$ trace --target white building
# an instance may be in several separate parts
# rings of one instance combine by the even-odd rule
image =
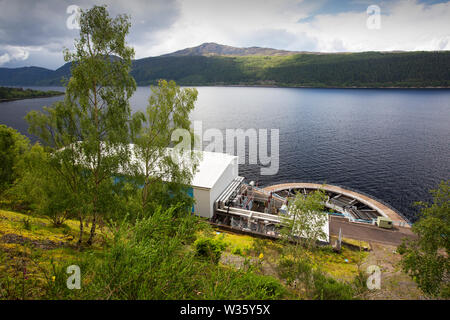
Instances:
[[[203,151],[201,159],[196,173],[193,178],[191,185],[193,190],[193,195],[196,202],[194,206],[194,214],[207,218],[212,218],[214,211],[214,202],[233,180],[238,177],[238,157],[222,153],[211,152]]]
[[[238,177],[238,157],[229,154],[196,150],[199,161],[196,172],[193,177],[189,193],[195,200],[193,211],[196,215],[210,219],[214,214],[214,202],[219,196],[229,185],[234,179]],[[176,158],[179,164],[190,166],[190,158],[181,156]],[[157,165],[152,168],[158,175],[162,174],[161,178],[164,180],[170,179],[169,177],[165,177]],[[132,162],[144,167],[142,163],[133,152],[132,157]],[[168,153],[172,152],[173,148],[165,148]],[[133,151],[133,145],[130,145],[130,146]]]

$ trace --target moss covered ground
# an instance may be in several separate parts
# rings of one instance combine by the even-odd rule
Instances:
[[[2,287],[0,291],[0,298],[5,297],[21,299],[25,298],[32,299],[41,296],[40,288],[47,281],[52,281],[50,271],[54,265],[63,265],[76,260],[81,250],[76,246],[79,234],[79,222],[72,220],[66,220],[62,226],[56,227],[46,217],[38,217],[10,211],[0,210],[0,280],[2,280]],[[102,250],[107,234],[100,229],[96,240],[90,250],[94,252]],[[88,228],[85,228],[84,237],[88,237]]]

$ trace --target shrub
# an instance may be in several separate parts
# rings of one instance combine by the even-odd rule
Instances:
[[[286,290],[280,282],[275,277],[260,275],[253,272],[254,271],[242,270],[237,271],[227,268],[217,267],[212,273],[205,277],[204,283],[206,292],[203,298],[220,300],[221,299],[244,299],[257,300],[280,299],[284,297],[286,293]]]
[[[194,243],[196,254],[199,256],[209,258],[215,263],[219,261],[222,253],[226,247],[226,243],[219,239],[205,238],[198,238]]]
[[[32,228],[32,226],[31,219],[27,217],[28,218],[23,218],[22,221],[23,225],[25,230],[31,230]]]
[[[367,285],[368,274],[364,272],[361,270],[359,270],[353,281],[354,291],[355,294],[360,295],[364,293],[368,290]]]
[[[256,288],[260,290],[265,294],[267,298],[271,299],[275,299],[279,298],[284,295],[285,290],[283,286],[281,285],[279,281],[272,277],[253,274],[251,274],[252,281],[256,284]]]
[[[253,240],[253,244],[251,249],[257,254],[258,254],[265,251],[266,246],[266,242],[262,239],[258,238],[256,238]]]
[[[279,259],[278,271],[281,278],[286,280],[287,284],[290,285],[297,280],[307,288],[311,287],[312,267],[307,261],[302,259],[298,260],[295,260],[291,258],[283,257]]]
[[[24,153],[21,158],[16,164],[16,171],[21,174],[15,181],[14,186],[10,189],[10,193],[14,199],[23,201],[26,206],[42,215],[48,216],[55,226],[63,224],[65,220],[73,214],[79,206],[75,195],[58,170],[62,170],[61,164],[53,165],[54,159],[40,144],[35,144],[31,149]]]
[[[212,253],[211,248],[221,253],[225,246],[224,242],[206,238],[198,239],[194,248],[199,250],[191,250],[188,246],[184,245],[195,231],[191,226],[199,218],[190,216],[174,219],[170,211],[155,212],[152,216],[137,221],[135,225],[125,222],[115,226],[114,239],[108,248],[102,252],[85,252],[78,261],[73,261],[69,263],[79,265],[81,270],[81,290],[68,290],[64,284],[68,276],[65,272],[67,265],[55,267],[46,277],[47,281],[45,298],[50,299],[215,299],[277,299],[284,296],[285,290],[276,278],[258,275],[251,270],[237,270],[219,265],[209,259],[199,258],[199,252]],[[218,255],[212,255],[216,260]]]
[[[353,289],[351,285],[337,281],[325,275],[318,269],[313,269],[313,266],[304,258],[293,259],[295,258],[285,256],[279,259],[278,272],[280,277],[285,280],[288,285],[297,284],[301,286],[305,291],[307,297],[312,299],[329,300],[343,300],[352,299],[354,295]],[[361,284],[364,280],[361,275],[361,278],[355,279],[355,287],[359,289],[358,284]]]
[[[82,290],[68,290],[62,280],[67,278],[65,271],[67,265],[54,268],[48,278],[56,277],[56,281],[49,281],[47,288],[47,297],[59,299],[149,299],[182,299],[193,298],[196,291],[204,277],[203,268],[204,262],[197,261],[193,252],[187,251],[183,244],[188,243],[195,230],[195,222],[198,218],[189,216],[173,219],[174,209],[164,210],[159,210],[151,216],[138,220],[134,225],[125,221],[113,226],[114,236],[110,245],[104,252],[96,253],[88,252],[80,256],[79,261],[73,261],[69,263],[79,265],[82,273],[81,280]]]
[[[352,287],[348,284],[340,282],[332,278],[326,276],[320,272],[315,271],[313,276],[314,280],[314,298],[322,300],[349,300],[353,298],[353,292]]]
[[[235,248],[230,252],[235,255],[243,256],[243,252],[242,252],[241,248],[237,247]]]
[[[29,140],[15,130],[5,125],[0,125],[0,194],[11,186],[14,181],[18,176],[18,173],[15,166],[23,154],[29,147]]]
[[[441,298],[446,299],[446,300],[450,299],[450,284],[445,284],[447,285],[444,285],[441,291]]]

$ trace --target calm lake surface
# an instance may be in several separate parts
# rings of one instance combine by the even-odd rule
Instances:
[[[279,170],[276,175],[264,176],[260,174],[260,165],[240,164],[240,174],[250,180],[255,180],[261,186],[290,181],[314,181],[340,185],[356,189],[377,197],[396,208],[413,222],[417,213],[411,203],[421,200],[430,200],[429,190],[437,187],[440,181],[450,179],[450,90],[354,89],[310,89],[227,87],[198,87],[199,94],[196,108],[192,114],[192,120],[202,120],[203,132],[209,128],[226,129],[279,129]],[[0,123],[16,128],[27,135],[27,125],[23,118],[28,111],[50,105],[63,97],[53,97],[0,103]],[[139,87],[131,100],[133,110],[145,110],[150,90],[146,87]],[[38,87],[42,90],[63,88],[47,87]]]

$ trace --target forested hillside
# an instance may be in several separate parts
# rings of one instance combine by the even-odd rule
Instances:
[[[20,88],[0,87],[0,102],[3,101],[13,100],[20,99],[33,98],[46,97],[65,94],[63,92],[57,91],[45,91],[26,89]]]
[[[162,57],[142,59],[134,62],[132,73],[138,83],[142,85],[153,83],[160,78],[172,79],[183,85],[266,85],[293,86],[334,87],[383,87],[394,86],[405,87],[450,86],[450,52],[442,52],[380,53],[376,51],[366,53],[340,54],[301,54],[286,56],[247,56],[243,57],[205,56]]]
[[[258,85],[326,87],[450,87],[450,52],[445,51],[437,52],[376,52],[354,53],[324,54],[306,53],[286,55],[261,56],[257,55],[237,56],[204,55],[192,55],[192,49],[185,55],[169,55],[139,59],[133,61],[131,74],[139,85],[156,84],[158,79],[174,80],[181,85]],[[35,67],[11,69],[0,68],[0,85],[60,85],[62,77],[70,77],[70,68],[67,64],[54,71]]]

